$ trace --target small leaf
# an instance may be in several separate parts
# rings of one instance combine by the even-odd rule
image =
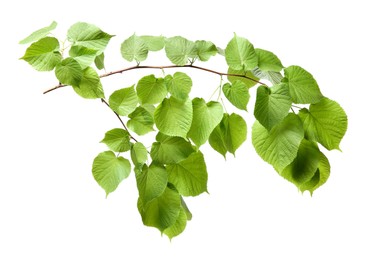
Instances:
[[[181,208],[179,214],[179,215],[175,223],[171,226],[167,228],[163,231],[164,234],[168,236],[170,240],[174,237],[179,235],[185,230],[187,222],[187,216],[183,208]]]
[[[227,77],[230,82],[230,83],[234,84],[237,81],[241,81],[248,87],[246,88],[250,88],[256,85],[259,78],[254,75],[251,71],[247,71],[245,72],[242,70],[234,70],[230,68],[228,70],[228,74],[240,75],[247,76],[245,77],[231,76],[229,76]]]
[[[57,64],[61,62],[62,57],[59,51],[59,43],[57,39],[52,37],[45,37],[31,44],[27,49],[25,55],[21,58],[27,62],[35,69],[39,71],[50,71],[54,69]]]
[[[290,66],[283,71],[285,76],[282,82],[287,83],[289,88],[290,94],[292,98],[294,103],[299,104],[311,104],[318,103],[323,97],[318,86],[316,81],[311,74],[302,68],[298,66]]]
[[[79,63],[82,69],[84,69],[90,66],[95,60],[97,56],[97,50],[90,49],[83,46],[73,46],[70,48],[69,55],[72,57]]]
[[[135,132],[136,134],[140,135],[144,135],[148,133],[155,130],[153,129],[154,121],[153,114],[145,108],[141,106],[139,106],[128,116],[130,119],[127,123],[128,128]]]
[[[103,51],[100,55],[96,56],[94,61],[95,65],[97,68],[97,69],[101,70],[105,68],[104,61],[105,55],[104,57],[104,53]]]
[[[258,67],[263,71],[267,71],[280,72],[283,68],[283,64],[282,66],[281,62],[277,56],[273,53],[272,52],[261,49],[255,49],[255,51],[258,57]]]
[[[87,99],[104,98],[104,92],[98,75],[94,69],[90,67],[89,67],[84,70],[83,69],[83,74],[80,82],[77,86],[73,85],[73,88],[76,93],[82,97]]]
[[[164,37],[162,36],[140,36],[140,37],[145,43],[149,51],[159,51],[164,48],[165,42]]]
[[[223,89],[222,87],[223,92],[226,97],[230,102],[232,104],[237,108],[243,110],[247,111],[247,106],[250,97],[248,88],[242,81],[236,80],[232,85],[228,83],[224,84]]]
[[[145,42],[142,38],[133,34],[133,35],[124,41],[121,45],[121,54],[123,58],[130,62],[134,60],[138,63],[145,60],[147,58],[148,54],[148,47]]]
[[[239,37],[235,34],[232,40],[228,44],[225,50],[225,57],[228,65],[231,69],[236,70],[251,70],[258,66],[258,58],[254,49],[253,45],[245,38]]]
[[[316,141],[322,144],[326,149],[331,150],[336,149],[340,150],[339,145],[342,139],[345,134],[347,129],[348,121],[347,116],[345,112],[338,103],[327,98],[323,98],[319,103],[310,105],[309,110],[305,109],[300,110],[299,115],[303,123],[305,131],[306,138],[312,141]]]
[[[268,88],[265,86],[260,86],[257,90],[257,95],[254,112],[255,117],[267,130],[271,130],[271,128],[283,120],[288,114],[292,104],[291,98],[289,94],[289,91],[286,85],[284,83]]]
[[[50,32],[56,28],[57,24],[54,20],[49,26],[42,28],[34,32],[30,35],[25,38],[18,43],[20,44],[25,44],[37,41],[47,36]]]
[[[161,78],[157,78],[153,75],[149,75],[140,79],[138,83],[136,88],[137,92],[137,95],[139,99],[141,104],[156,104],[162,102],[162,101],[166,96],[168,92],[165,84],[163,79]]]
[[[169,175],[169,182],[175,185],[180,194],[184,196],[196,196],[204,192],[207,192],[207,185],[208,175],[203,155],[200,151],[193,153],[187,158],[175,164],[171,164],[167,166],[167,170]]]
[[[128,132],[124,130],[119,128],[116,128],[106,132],[104,139],[100,142],[106,144],[109,148],[110,149],[115,152],[123,152],[127,151],[131,149],[130,136]]]
[[[141,143],[139,142],[135,142],[131,147],[130,153],[132,162],[133,162],[135,166],[136,166],[145,165],[143,164],[147,161],[148,155],[148,153],[145,146]]]
[[[55,74],[57,78],[61,83],[69,85],[79,85],[81,81],[83,74],[82,68],[81,67],[78,62],[74,59],[69,57],[65,59],[55,67]]]
[[[281,73],[280,72],[268,71],[262,71],[261,69],[257,68],[256,68],[252,70],[252,74],[256,77],[260,78],[261,79],[265,79],[269,81],[274,85],[276,85],[282,82],[283,77]]]
[[[177,72],[171,77],[170,75],[166,76],[166,80],[165,81],[169,92],[172,96],[181,101],[186,101],[188,98],[188,94],[190,93],[192,85],[192,81],[190,77],[186,74],[182,72]]]
[[[182,66],[188,63],[189,59],[194,58],[195,58],[197,54],[197,50],[194,42],[188,40],[180,36],[177,36],[166,39],[165,46],[165,51],[168,58],[173,64],[177,65]]]
[[[106,151],[99,154],[94,160],[92,170],[93,175],[98,184],[105,190],[107,196],[116,189],[122,180],[128,177],[131,170],[131,166],[129,161],[122,157],[116,157],[114,153],[110,151]]]
[[[186,215],[187,219],[187,220],[191,220],[192,218],[192,214],[186,204],[182,196],[181,197],[181,202],[182,208],[184,211]]]
[[[221,104],[217,102],[212,101],[207,103],[203,99],[199,98],[195,98],[192,102],[193,108],[193,119],[191,127],[188,136],[198,147],[205,143],[216,126],[219,124],[223,117],[223,108]]]
[[[218,51],[217,48],[212,42],[208,41],[200,40],[202,41],[196,41],[195,44],[197,52],[197,55],[201,61],[207,61],[209,60],[211,56],[215,56],[216,55]]]
[[[109,99],[109,104],[112,110],[122,116],[125,116],[129,114],[134,111],[138,103],[138,99],[134,88],[134,84],[133,86],[127,88],[123,88],[112,93]]]

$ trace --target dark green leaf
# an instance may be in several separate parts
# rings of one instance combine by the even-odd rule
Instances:
[[[239,37],[235,34],[232,40],[228,44],[225,50],[225,57],[228,65],[231,69],[236,70],[241,70],[245,71],[247,70],[251,70],[258,66],[258,58],[254,49],[253,45],[245,38]]]
[[[125,116],[129,114],[134,111],[138,103],[138,99],[134,88],[134,84],[130,87],[121,89],[114,92],[113,92],[109,98],[109,104],[112,110],[122,116]]]
[[[145,42],[142,38],[133,34],[133,35],[124,41],[121,45],[121,54],[123,58],[130,62],[134,60],[138,63],[145,60],[147,58],[148,54],[148,47]]]
[[[188,63],[189,59],[195,58],[197,54],[197,50],[194,42],[188,40],[180,36],[177,36],[166,39],[165,46],[165,50],[166,54],[169,59],[173,64],[182,66]]]
[[[187,217],[186,213],[183,208],[181,208],[179,214],[179,215],[175,223],[171,226],[165,229],[163,232],[166,235],[171,239],[174,237],[179,235],[185,230],[187,222]]]
[[[61,83],[69,85],[79,85],[81,81],[83,74],[82,68],[81,67],[78,62],[74,59],[70,57],[65,59],[55,67],[55,74],[57,78]]]
[[[80,82],[77,86],[73,85],[73,88],[75,92],[79,95],[84,98],[91,99],[100,98],[104,98],[104,94],[102,86],[100,80],[100,78],[94,69],[90,67],[87,67],[83,72],[83,74]]]
[[[230,102],[232,104],[237,108],[243,110],[247,111],[247,105],[249,101],[250,96],[248,87],[243,83],[245,82],[236,79],[232,85],[228,83],[224,84],[223,89],[222,87],[223,92],[226,97]]]
[[[167,89],[163,79],[161,78],[157,78],[153,75],[149,75],[140,79],[138,83],[136,88],[139,99],[141,104],[155,104],[159,103],[166,97],[167,93]]]
[[[117,152],[124,152],[130,150],[131,146],[130,140],[130,136],[128,132],[126,130],[118,128],[116,128],[106,132],[104,139],[100,142],[106,144],[112,151]]]
[[[42,28],[34,32],[19,42],[19,44],[25,44],[37,41],[47,36],[50,32],[56,28],[57,24],[54,20],[49,26]]]

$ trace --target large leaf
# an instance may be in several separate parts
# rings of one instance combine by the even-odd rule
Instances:
[[[153,114],[147,109],[148,105],[144,107],[142,106],[137,107],[128,117],[131,119],[127,122],[127,126],[138,135],[144,135],[148,133],[149,132],[154,131],[153,124],[154,126],[154,121]]]
[[[329,150],[337,149],[340,150],[339,145],[343,137],[346,132],[348,123],[347,116],[345,112],[338,103],[327,98],[323,98],[319,103],[310,105],[310,109],[304,109],[300,110],[299,115],[302,121],[305,131],[306,138],[313,141],[316,141],[320,143]]]
[[[223,117],[223,108],[221,104],[217,102],[212,101],[207,103],[201,98],[196,98],[192,100],[193,110],[193,119],[190,130],[188,136],[198,147],[205,143],[216,126],[219,124]]]
[[[63,59],[59,51],[59,43],[57,39],[53,37],[45,37],[31,44],[27,49],[24,55],[21,59],[25,60],[27,62],[35,69],[39,71],[49,71],[53,70],[56,65]]]
[[[282,81],[288,84],[290,94],[294,103],[301,104],[312,104],[317,103],[324,97],[321,93],[318,85],[316,81],[311,74],[302,68],[298,66],[290,66],[284,69],[284,73],[285,77]]]
[[[70,57],[65,59],[62,62],[57,65],[56,66],[55,70],[55,74],[57,78],[61,83],[69,85],[79,85],[81,81],[83,74],[82,68],[81,67],[79,63],[74,59]]]
[[[186,74],[182,72],[176,72],[173,76],[167,75],[165,79],[166,84],[169,92],[172,96],[181,101],[186,101],[188,98],[188,94],[190,93],[192,85],[192,81],[190,77]]]
[[[179,101],[175,98],[171,97],[163,100],[161,104],[156,108],[154,115],[154,120],[157,127],[159,131],[167,135],[172,136],[177,136],[185,138],[191,127],[193,115],[192,103],[189,99],[184,102]]]
[[[248,86],[244,84],[244,82],[239,80],[235,80],[232,84],[227,83],[225,84],[224,85],[222,89],[224,94],[226,97],[230,102],[232,104],[237,108],[243,110],[247,110],[247,106],[250,97],[249,92]]]
[[[204,192],[207,192],[207,184],[208,176],[206,166],[203,155],[200,151],[192,153],[188,158],[175,164],[171,164],[167,166],[167,170],[169,174],[169,182],[175,185],[180,194],[184,196],[196,196]]]
[[[122,157],[116,157],[114,153],[110,151],[106,151],[99,154],[94,160],[92,170],[93,175],[98,184],[105,190],[107,196],[116,189],[122,180],[128,177],[131,170],[131,166],[129,161]]]
[[[167,93],[167,89],[163,79],[161,78],[157,78],[153,75],[148,75],[140,79],[138,83],[136,88],[139,99],[141,104],[154,104],[159,103],[166,97]]]
[[[56,28],[57,24],[54,20],[49,26],[42,28],[34,32],[19,42],[19,44],[25,44],[40,40],[41,39],[48,35],[50,32]]]
[[[149,51],[158,51],[164,48],[165,41],[163,36],[140,36],[140,37],[145,43]]]
[[[283,68],[283,66],[281,62],[277,56],[273,53],[269,51],[261,49],[255,49],[255,51],[258,57],[258,67],[263,71],[267,71],[280,72]]]
[[[227,151],[231,153],[235,156],[235,152],[246,139],[247,133],[247,128],[246,123],[241,116],[234,113],[230,115],[225,113],[222,120],[218,126],[214,129],[209,138],[209,143],[213,149],[220,153],[225,157]]]
[[[297,115],[293,114],[288,114],[282,122],[275,126],[269,131],[265,128],[257,121],[254,124],[252,128],[252,142],[256,151],[260,156],[264,160],[275,167],[279,173],[296,158],[299,146],[304,136],[304,132],[302,123]]]
[[[83,46],[73,46],[70,48],[69,55],[72,57],[79,63],[82,69],[84,69],[90,66],[95,60],[97,56],[97,50],[87,48]]]
[[[180,234],[185,230],[187,222],[187,215],[184,209],[182,208],[181,207],[179,214],[179,215],[175,223],[163,231],[164,234],[166,235],[171,239],[174,237],[179,235]]]
[[[202,41],[197,41],[195,42],[197,53],[197,55],[201,61],[207,61],[209,60],[211,56],[215,56],[216,55],[218,51],[217,48],[212,42],[208,41],[200,40]]]
[[[237,83],[235,82],[237,81],[241,81],[248,87],[246,88],[250,88],[256,85],[259,78],[254,75],[251,71],[247,71],[245,72],[242,70],[235,70],[231,68],[229,68],[228,71],[228,77],[227,77],[231,84]],[[229,76],[231,75],[243,75],[241,76]],[[244,76],[246,77],[241,77]]]
[[[197,54],[197,50],[194,42],[188,40],[183,37],[179,36],[177,36],[166,39],[165,46],[165,51],[168,58],[173,64],[182,66],[188,63],[189,59],[195,58]]]
[[[255,117],[267,130],[271,130],[271,128],[283,120],[288,114],[292,104],[292,101],[286,84],[280,84],[269,88],[265,86],[260,86],[257,90],[257,94],[254,112]]]
[[[139,63],[139,62],[143,61],[147,58],[148,54],[148,48],[144,40],[140,37],[133,34],[133,35],[124,41],[121,45],[121,54],[123,58],[130,62],[134,60]]]
[[[138,103],[138,99],[134,88],[134,84],[130,87],[121,89],[114,92],[113,92],[109,98],[109,104],[113,111],[124,117],[134,111]]]
[[[77,85],[73,85],[73,88],[75,92],[79,95],[84,98],[91,99],[100,98],[104,98],[104,94],[102,86],[100,80],[100,78],[94,69],[90,67],[87,67],[83,72],[83,74],[80,83]]]
[[[135,166],[142,166],[146,162],[148,157],[148,153],[145,146],[141,143],[139,142],[135,142],[131,147],[130,153],[132,162],[133,162]]]
[[[74,45],[84,46],[84,47],[98,51],[98,54],[101,54],[105,49],[110,40],[114,36],[104,32],[100,29],[94,25],[83,22],[78,22],[70,27],[67,33],[68,40]]]
[[[124,152],[130,150],[131,146],[129,133],[125,130],[120,128],[115,128],[105,133],[104,139],[100,142],[106,144],[112,151],[117,152]]]
[[[258,58],[253,46],[247,39],[240,37],[235,34],[232,40],[228,44],[225,50],[225,57],[228,65],[231,69],[236,70],[242,70],[244,71],[253,69],[258,66]]]

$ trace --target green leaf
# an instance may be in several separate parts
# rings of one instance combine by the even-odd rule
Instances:
[[[285,84],[280,84],[269,88],[265,86],[260,86],[257,90],[257,94],[254,112],[255,117],[266,129],[270,131],[272,127],[282,121],[288,114],[292,104],[291,98],[289,94],[289,90]]]
[[[167,135],[172,136],[177,136],[185,138],[190,129],[192,122],[193,115],[192,102],[189,100],[182,102],[172,97],[163,100],[161,104],[157,107],[154,113],[154,120],[157,127],[159,131]]]
[[[228,74],[241,75],[247,76],[245,77],[231,76],[229,76],[227,77],[230,82],[230,83],[234,84],[237,81],[241,81],[248,87],[246,88],[250,88],[256,85],[259,78],[254,75],[251,71],[244,72],[243,70],[234,70],[230,68],[228,70]]]
[[[187,220],[191,220],[192,218],[192,214],[186,204],[182,196],[181,197],[181,204],[182,208],[184,211],[186,215],[187,219]]]
[[[54,20],[49,26],[42,28],[34,32],[19,42],[19,44],[25,44],[37,41],[47,36],[50,32],[56,28],[57,24]]]
[[[219,124],[223,117],[223,108],[221,104],[217,102],[212,101],[207,103],[201,98],[196,98],[192,100],[193,110],[193,119],[190,130],[188,136],[198,147],[205,143],[208,139],[210,135],[217,125]]]
[[[125,116],[129,114],[134,111],[138,103],[138,99],[134,88],[134,84],[133,86],[127,88],[123,88],[112,93],[110,97],[109,98],[109,104],[112,110],[122,116]]]
[[[164,234],[168,236],[170,240],[174,237],[179,235],[185,230],[187,222],[187,216],[183,208],[181,208],[179,214],[179,215],[175,223],[171,226],[163,231]]]
[[[164,48],[165,42],[164,37],[162,36],[140,36],[140,37],[145,43],[149,51],[159,51]]]
[[[153,75],[149,75],[140,79],[138,83],[136,88],[137,92],[137,96],[138,96],[141,104],[155,104],[159,103],[166,97],[167,93],[167,89],[163,79],[161,78],[157,78]]]
[[[275,167],[278,172],[280,172],[296,158],[299,146],[304,136],[304,132],[302,123],[297,115],[289,113],[284,119],[284,120],[275,126],[269,131],[265,128],[257,121],[254,124],[252,128],[252,142],[256,151],[262,159]]]
[[[155,130],[153,129],[154,121],[153,114],[145,108],[141,106],[139,106],[128,116],[130,119],[127,123],[128,128],[135,132],[136,134],[140,135],[144,135],[148,133]]]
[[[142,218],[143,224],[147,226],[155,227],[162,232],[166,229],[175,224],[178,217],[180,213],[181,208],[181,204],[180,195],[174,190],[167,187],[162,195],[152,200],[148,204],[144,205],[141,198],[139,196],[138,203],[138,208]]]
[[[57,39],[53,37],[45,37],[31,44],[27,49],[25,55],[21,58],[27,62],[35,69],[39,71],[49,71],[53,70],[58,63],[63,59],[59,51],[59,43]]]
[[[100,78],[94,69],[90,67],[89,67],[84,70],[83,69],[83,74],[80,82],[77,86],[73,85],[73,88],[75,92],[79,95],[84,98],[91,99],[100,98],[104,98],[104,93],[100,80]]]
[[[98,55],[102,53],[105,49],[113,35],[110,35],[104,32],[100,29],[94,25],[83,22],[78,22],[70,27],[67,33],[68,40],[74,45],[84,46],[84,47],[98,51]]]
[[[248,87],[242,82],[244,81],[236,80],[232,85],[228,83],[224,84],[223,88],[222,89],[224,94],[231,104],[233,104],[236,108],[247,111],[247,105],[249,101],[250,96]]]
[[[231,153],[235,156],[235,152],[246,139],[247,133],[247,128],[246,123],[242,117],[234,113],[230,115],[225,113],[222,120],[219,125],[215,128],[211,134],[209,139],[209,143],[213,149],[220,153],[225,157],[227,151]]]
[[[197,50],[194,42],[188,40],[180,36],[177,36],[166,39],[165,46],[165,51],[168,58],[173,64],[177,65],[182,66],[188,63],[189,59],[194,58],[195,58],[197,54]]]
[[[216,55],[218,51],[217,48],[212,42],[208,41],[200,40],[202,41],[196,41],[195,44],[197,52],[197,55],[201,61],[207,61],[209,60],[211,56],[215,56]]]
[[[90,66],[95,60],[97,56],[97,50],[90,49],[83,46],[73,46],[70,48],[69,55],[72,57],[79,63],[82,69],[84,69]]]
[[[78,62],[74,59],[70,57],[65,59],[55,67],[55,74],[57,78],[61,83],[69,85],[79,85],[81,81],[83,74],[82,68],[81,67]]]
[[[123,58],[130,62],[134,60],[138,63],[145,60],[147,58],[148,54],[148,47],[145,42],[142,38],[133,34],[133,35],[124,41],[121,45],[121,54]]]
[[[96,56],[94,61],[95,65],[97,68],[97,69],[101,70],[105,68],[104,61],[105,55],[104,57],[104,53],[103,51],[100,55]]]
[[[115,152],[123,152],[127,151],[131,149],[130,136],[128,132],[126,130],[118,128],[116,128],[106,132],[104,139],[100,142],[106,144],[109,148],[110,149]]]
[[[139,142],[135,142],[131,147],[130,153],[132,162],[133,162],[135,166],[136,166],[145,165],[143,164],[147,161],[148,155],[148,153],[145,146],[141,143]]]
[[[184,196],[196,196],[204,192],[207,192],[207,185],[208,175],[203,155],[200,151],[193,153],[187,158],[175,164],[171,164],[167,166],[167,170],[169,175],[168,179],[170,183],[174,184],[179,193]]]
[[[310,105],[309,110],[305,109],[300,110],[299,115],[302,121],[305,130],[305,134],[307,139],[321,143],[326,149],[331,150],[336,149],[340,150],[339,145],[342,139],[345,134],[347,129],[348,121],[347,116],[345,112],[338,103],[327,98],[323,98],[319,103]]]
[[[253,69],[258,66],[258,57],[255,52],[254,47],[247,39],[240,37],[239,38],[235,33],[233,38],[228,44],[225,50],[225,57],[228,65],[231,69],[236,70],[249,70]]]
[[[112,151],[107,151],[99,154],[94,160],[92,170],[93,175],[98,184],[105,190],[107,196],[117,188],[121,181],[129,176],[131,170],[131,166],[129,161],[122,157],[116,157]]]
[[[269,51],[261,49],[255,49],[255,51],[258,57],[258,67],[263,71],[267,71],[280,72],[283,68],[283,66],[281,62],[277,56],[273,53]]]
[[[168,176],[166,169],[162,166],[154,164],[149,165],[151,166],[144,165],[141,171],[136,171],[136,180],[140,198],[145,208],[147,203],[158,197],[163,193],[167,186]]]
[[[169,92],[172,96],[181,101],[186,101],[188,98],[188,94],[190,93],[192,85],[192,81],[190,77],[186,74],[182,72],[176,72],[173,76],[167,75],[165,81]]]
[[[283,78],[282,74],[280,72],[268,71],[262,71],[261,69],[257,68],[256,68],[252,70],[252,74],[256,77],[262,79],[266,79],[272,83],[274,85],[280,84]]]
[[[289,90],[294,103],[299,104],[311,104],[318,103],[323,97],[318,86],[316,81],[311,74],[302,68],[298,66],[290,66],[284,69],[284,73],[285,77],[282,81],[288,84]]]
[[[173,137],[167,136],[159,132],[157,136],[157,142],[153,143],[150,153],[152,160],[158,163],[163,164],[170,164],[177,163],[189,157],[194,151],[193,147],[192,147],[191,143],[180,137]]]

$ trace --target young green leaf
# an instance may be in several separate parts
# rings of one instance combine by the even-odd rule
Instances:
[[[228,65],[231,69],[236,70],[241,70],[245,71],[247,70],[251,70],[258,66],[258,57],[255,52],[254,47],[247,39],[240,37],[235,34],[232,40],[228,44],[225,50],[225,57]]]
[[[254,75],[251,71],[244,72],[243,70],[234,70],[229,67],[228,72],[228,74],[241,75],[246,76],[246,77],[232,76],[228,75],[228,77],[227,77],[231,84],[233,84],[237,81],[241,81],[248,87],[246,88],[250,88],[256,85],[259,78]],[[246,78],[247,76],[249,78]]]
[[[342,139],[346,132],[348,123],[347,116],[345,112],[338,103],[327,98],[324,98],[318,103],[310,105],[309,110],[305,109],[300,110],[299,115],[303,123],[305,131],[306,138],[313,141],[316,141],[322,144],[326,149],[331,150],[336,149],[340,150],[339,145]]]
[[[140,37],[133,34],[133,35],[124,41],[121,45],[121,54],[123,58],[130,62],[134,60],[138,63],[145,60],[147,58],[149,49],[144,40]]]
[[[104,139],[100,142],[106,144],[109,148],[110,149],[115,152],[124,152],[130,150],[131,146],[129,133],[125,130],[120,128],[116,128],[106,132]]]
[[[97,57],[97,50],[87,48],[83,46],[72,46],[70,49],[69,53],[70,57],[73,57],[80,65],[82,69],[84,69],[88,67],[94,62]]]
[[[92,171],[94,178],[97,182],[105,191],[107,196],[116,189],[122,180],[128,177],[131,170],[131,166],[129,161],[122,157],[116,157],[112,151],[107,151],[99,154],[94,160],[93,164]]]
[[[188,136],[198,147],[205,143],[216,126],[219,124],[223,117],[223,108],[221,104],[217,102],[212,101],[207,103],[201,98],[196,98],[192,100],[193,110],[193,120],[189,131]]]
[[[109,104],[112,110],[122,116],[126,116],[135,110],[136,107],[138,103],[138,99],[134,88],[134,84],[132,86],[127,88],[123,88],[112,93],[110,97],[109,98]]]
[[[179,214],[179,215],[175,223],[171,226],[167,228],[163,231],[164,234],[168,236],[170,240],[174,237],[179,235],[185,230],[187,222],[187,216],[185,210],[182,208],[181,207]]]
[[[261,49],[257,49],[256,47],[255,51],[257,55],[258,59],[258,67],[263,71],[267,71],[280,72],[283,68],[283,66],[281,62],[277,56],[273,53],[272,52]]]
[[[265,79],[269,81],[274,85],[280,84],[283,78],[282,74],[280,72],[268,71],[262,71],[261,69],[257,68],[256,68],[252,70],[252,75],[253,75],[258,78],[263,79]]]
[[[166,39],[165,46],[165,51],[168,58],[173,64],[177,65],[182,66],[188,63],[190,59],[195,58],[197,54],[197,50],[194,42],[188,40],[183,37],[179,36],[177,36]]]
[[[168,92],[164,81],[162,78],[157,78],[153,75],[149,75],[140,79],[137,85],[136,89],[138,98],[139,98],[141,104],[156,104],[162,102],[162,101],[166,96]]]
[[[172,96],[180,101],[186,101],[188,98],[188,94],[190,93],[192,85],[192,81],[190,77],[186,74],[182,72],[176,72],[173,76],[167,75],[165,79],[165,82],[167,86],[169,92]]]
[[[130,119],[127,123],[128,128],[135,132],[136,134],[140,135],[144,135],[148,133],[149,132],[154,131],[153,124],[154,126],[154,120],[153,115],[146,107],[148,106],[142,107],[144,106],[139,106],[128,116]]]
[[[83,74],[82,68],[76,60],[70,57],[65,59],[60,63],[55,66],[55,74],[57,78],[61,83],[69,85],[79,85],[81,81]]]
[[[25,55],[21,58],[27,62],[35,69],[39,71],[50,71],[54,69],[57,64],[61,62],[62,58],[61,54],[59,51],[59,43],[57,39],[53,37],[45,37],[31,44],[27,49]]]
[[[148,153],[145,146],[141,143],[139,142],[135,142],[131,147],[130,153],[132,162],[133,162],[135,166],[136,166],[145,165],[143,164],[147,161],[148,155]]]
[[[165,40],[163,36],[140,36],[140,37],[145,43],[149,51],[159,51],[164,48],[165,42]]]
[[[97,68],[97,69],[101,70],[105,68],[104,62],[105,56],[104,57],[104,53],[103,51],[100,55],[96,56],[94,61],[95,65]]]
[[[243,110],[247,111],[247,105],[249,101],[250,96],[248,87],[242,82],[244,81],[237,80],[236,79],[232,85],[228,83],[224,84],[223,89],[222,87],[223,92],[226,97],[230,102],[232,104],[237,108]]]
[[[50,32],[56,28],[57,24],[54,20],[49,26],[42,28],[34,32],[19,42],[19,44],[25,44],[37,41],[47,36]]]
[[[84,71],[83,69],[83,74],[80,82],[78,85],[74,85],[72,86],[75,92],[82,97],[87,99],[104,98],[104,92],[101,84],[99,75],[96,72],[93,68],[89,67],[87,67]]]
[[[202,41],[196,41],[195,44],[197,52],[197,55],[201,61],[207,61],[209,60],[211,56],[215,56],[216,55],[218,51],[217,48],[212,42],[208,41],[200,40]]]

